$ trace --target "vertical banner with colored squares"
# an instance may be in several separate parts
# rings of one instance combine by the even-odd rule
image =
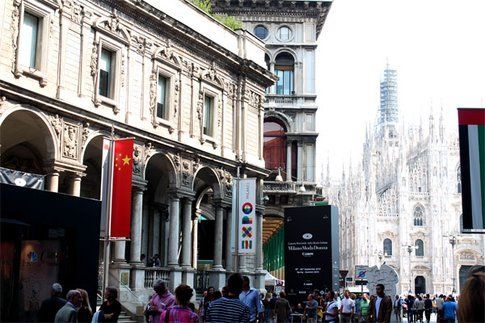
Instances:
[[[249,179],[239,179],[238,196],[238,215],[239,213],[238,222],[239,231],[238,229],[238,254],[254,254],[256,249],[255,243],[256,229],[255,223],[256,209],[256,179],[253,178]]]

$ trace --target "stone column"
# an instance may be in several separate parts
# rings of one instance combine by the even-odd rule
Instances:
[[[179,202],[180,200],[178,196],[170,196],[170,224],[168,256],[168,267],[179,267],[178,255],[179,243],[179,230],[180,232],[179,223]]]
[[[125,250],[126,242],[124,241],[114,241],[114,250],[115,248],[114,257],[114,262],[122,263],[126,262],[125,257]]]
[[[289,141],[287,143],[287,152],[286,171],[286,180],[288,181],[292,181],[291,173],[292,165],[292,143],[293,142]]]
[[[137,186],[133,186],[132,207],[132,221],[131,234],[130,263],[140,264],[140,260],[142,245],[142,232],[143,210],[143,192],[144,188]]]
[[[270,67],[269,65],[270,72],[274,74],[275,70],[275,61],[270,61]],[[273,84],[270,88],[269,93],[271,94],[275,94],[276,92],[276,84]]]
[[[169,236],[168,257],[168,266],[170,269],[169,289],[174,290],[182,281],[182,271],[179,265],[178,253],[179,245],[179,237],[180,229],[179,224],[180,210],[179,206],[180,202],[180,198],[176,195],[172,195],[170,198],[170,215],[169,213],[170,220],[169,224],[170,228]]]
[[[163,254],[162,263],[164,267],[168,267],[169,242],[168,242],[170,234],[170,218],[169,213],[167,210],[162,218],[163,222],[163,238],[162,240],[163,244],[163,248],[162,250]]]
[[[57,172],[53,172],[47,175],[46,176],[46,181],[45,190],[52,192],[58,192],[59,182],[59,173]]]
[[[81,175],[77,173],[73,173],[70,177],[69,190],[68,192],[70,195],[79,197],[80,196],[81,188]]]
[[[182,231],[183,236],[182,253],[182,267],[187,268],[191,268],[191,259],[192,235],[191,231],[192,227],[192,200],[189,198],[185,198],[184,203]]]
[[[215,222],[214,241],[214,264],[213,269],[223,269],[222,264],[222,249],[223,243],[222,245],[223,235],[223,209],[221,205],[217,205],[216,208]]]
[[[152,253],[153,255],[160,254],[159,250],[160,240],[160,215],[159,206],[155,205],[152,210],[153,223],[152,226],[152,237],[153,237],[151,242],[152,244]]]
[[[196,215],[193,221],[193,228],[192,247],[192,264],[193,268],[197,269],[198,257],[198,212],[196,212]]]
[[[144,254],[148,257],[148,256],[150,249],[148,245],[149,243],[149,234],[148,234],[150,226],[149,209],[147,203],[143,203],[142,212],[142,235],[141,239],[142,249],[142,254]]]
[[[234,270],[233,265],[233,257],[231,249],[233,246],[231,245],[232,237],[234,233],[234,229],[232,225],[232,209],[228,208],[227,210],[226,208],[226,226],[225,231],[226,229],[225,254],[225,263],[226,261],[225,269],[230,272]]]
[[[302,173],[303,167],[302,163],[303,157],[303,143],[299,141],[297,145],[298,150],[297,157],[297,180],[298,182],[302,182]]]
[[[222,288],[225,284],[225,271],[222,265],[223,229],[223,208],[220,201],[215,203],[215,219],[214,242],[214,264],[211,271],[209,279],[210,285],[217,289]]]
[[[143,192],[146,187],[145,185],[141,186],[133,186],[132,191],[132,213],[131,236],[130,261],[131,265],[130,282],[130,286],[132,290],[140,290],[144,289],[145,272],[143,268],[145,264],[140,261],[140,257],[142,252],[142,237],[143,215]]]

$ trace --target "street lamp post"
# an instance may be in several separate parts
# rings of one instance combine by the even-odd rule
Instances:
[[[411,255],[412,251],[416,249],[416,246],[414,246],[409,244],[405,246],[407,251],[409,255],[409,262],[408,266],[409,276],[409,289],[408,293],[411,294],[412,292],[412,282],[411,265]]]
[[[455,294],[456,292],[456,278],[455,273],[456,275],[455,264],[455,257],[454,248],[456,244],[457,240],[456,236],[454,235],[452,235],[449,240],[450,243],[452,248],[452,283],[453,281],[452,293]]]

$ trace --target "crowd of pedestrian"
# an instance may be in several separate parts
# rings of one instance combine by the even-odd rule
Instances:
[[[66,298],[62,298],[63,292],[63,287],[58,283],[54,283],[51,287],[51,296],[42,302],[37,315],[37,322],[53,322],[57,323],[70,322],[88,323],[95,322],[117,322],[121,309],[121,305],[117,300],[117,290],[111,287],[107,287],[105,293],[105,300],[98,311],[95,312],[91,307],[87,291],[81,288],[70,290],[66,293]]]
[[[393,299],[385,293],[385,285],[376,284],[375,294],[370,296],[366,293],[355,294],[345,290],[342,296],[332,290],[326,292],[315,290],[306,296],[307,300],[291,305],[285,292],[261,294],[259,289],[251,288],[249,278],[236,273],[229,276],[227,284],[219,291],[210,286],[204,293],[196,310],[196,305],[190,301],[194,299],[194,291],[190,286],[182,284],[176,287],[172,295],[163,280],[157,280],[153,285],[154,292],[145,308],[144,314],[146,322],[153,323],[235,323],[240,322],[261,323],[305,322],[309,323],[326,322],[343,323],[380,322],[390,322],[393,314],[397,323],[405,316],[409,322],[430,322],[432,312],[437,313],[437,322],[454,323],[457,317],[462,322],[485,322],[483,307],[485,303],[485,273],[481,271],[472,274],[465,285],[460,296],[460,306],[453,295],[407,295],[404,299],[397,295]],[[83,288],[67,291],[66,299],[62,298],[62,286],[56,282],[51,289],[51,296],[43,301],[38,313],[38,322],[117,322],[121,311],[117,289],[110,287],[106,288],[103,302],[98,311],[93,311],[90,305],[88,294]]]

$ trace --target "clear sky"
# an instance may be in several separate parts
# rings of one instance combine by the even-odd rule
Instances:
[[[337,179],[341,175],[343,164],[348,169],[349,160],[354,164],[360,160],[366,123],[374,121],[379,104],[379,81],[387,59],[392,67],[398,69],[399,105],[401,117],[416,124],[420,117],[427,122],[431,107],[436,115],[442,106],[449,127],[456,127],[456,107],[485,107],[485,0],[334,0],[318,42],[317,57],[317,88],[319,109],[317,119],[319,135],[317,147],[317,176],[321,175],[321,162],[326,165],[327,157],[330,161],[330,174]]]

